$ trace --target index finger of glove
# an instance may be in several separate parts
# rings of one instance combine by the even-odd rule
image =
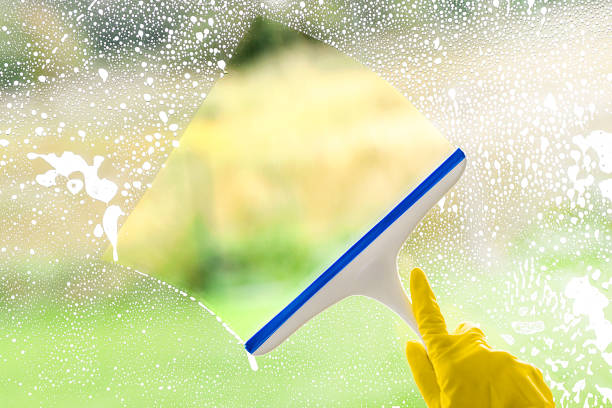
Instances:
[[[412,270],[410,278],[410,291],[414,315],[421,335],[424,341],[427,346],[432,335],[447,334],[447,327],[434,294],[423,271],[419,267]]]

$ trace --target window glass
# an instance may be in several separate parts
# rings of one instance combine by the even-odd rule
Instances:
[[[493,344],[539,366],[560,407],[611,404],[612,330],[610,301],[612,236],[612,109],[611,6],[607,1],[328,1],[200,1],[194,2],[0,1],[0,367],[0,394],[13,406],[141,406],[160,405],[261,406],[372,405],[424,406],[403,355],[404,342],[415,336],[393,313],[368,298],[350,298],[316,317],[277,350],[254,361],[246,355],[242,343],[422,178],[456,145],[465,150],[469,165],[461,181],[425,218],[405,244],[397,261],[403,279],[415,265],[428,273],[450,326],[467,319],[481,324]]]

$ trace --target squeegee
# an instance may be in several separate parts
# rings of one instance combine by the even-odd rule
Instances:
[[[403,244],[418,223],[424,216],[452,187],[461,176],[466,166],[466,157],[461,149],[457,149],[446,159],[412,191],[281,311],[266,324],[245,343],[246,350],[253,355],[261,355],[273,350],[304,324],[322,311],[341,300],[352,295],[363,295],[374,299],[384,304],[396,313],[420,336],[409,299],[402,286],[397,269],[397,256]]]

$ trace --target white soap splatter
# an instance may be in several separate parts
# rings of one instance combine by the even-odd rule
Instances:
[[[197,298],[190,296],[189,300],[196,302],[197,301],[198,306],[199,306],[216,319],[222,326],[239,344],[243,345],[244,341],[231,327],[222,320],[220,316],[216,315],[216,313],[208,307],[202,302],[195,299]],[[256,372],[259,368],[255,357],[246,351],[247,356],[247,360],[251,369]],[[176,291],[181,293],[184,297],[187,297],[187,293],[180,291],[173,286],[165,282],[161,283]],[[143,276],[152,279],[156,279],[144,273],[139,271],[134,271]]]
[[[224,60],[221,60],[217,61],[217,64],[220,69],[224,70],[226,67],[226,62]]]
[[[581,150],[584,154],[588,149],[592,149],[599,157],[599,169],[606,174],[612,173],[612,133],[601,130],[596,130],[585,136],[579,135],[573,137],[572,140]]]
[[[168,121],[168,116],[166,112],[164,111],[160,111],[159,114],[159,116],[163,123],[167,123]]]
[[[544,101],[543,106],[551,110],[557,110],[557,103],[555,97],[551,94],[549,93],[546,97]]]
[[[612,403],[612,388],[603,387],[596,384],[595,387],[600,394],[602,395],[604,404],[605,403]]]
[[[541,137],[541,147],[540,145],[543,154],[545,154],[550,144],[549,140],[545,137]]]
[[[247,357],[250,367],[253,371],[257,371],[258,369],[258,365],[255,356],[247,352]]]
[[[444,210],[444,205],[446,200],[446,196],[444,196],[438,201],[437,205],[439,206],[441,212],[442,211]]]
[[[588,320],[587,330],[592,330],[595,335],[595,340],[586,341],[584,345],[593,344],[603,353],[612,342],[612,323],[606,319],[604,312],[609,303],[608,298],[597,289],[590,284],[588,275],[588,276],[572,278],[568,283],[565,289],[564,293],[566,297],[574,301],[572,308],[573,313],[576,317],[581,316],[586,316]]]
[[[95,156],[92,165],[88,165],[86,161],[80,156],[66,150],[59,158],[55,153],[46,154],[28,153],[27,157],[31,160],[41,158],[53,167],[55,171],[49,171],[36,177],[36,181],[43,186],[48,187],[55,184],[55,179],[58,174],[67,178],[73,173],[78,172],[82,173],[84,178],[85,190],[88,195],[94,199],[107,203],[117,194],[118,186],[112,181],[98,176],[98,170],[104,160],[103,156]]]
[[[611,201],[612,201],[612,178],[603,181],[598,184],[598,186],[600,189],[602,196],[606,198]]]
[[[78,194],[81,190],[83,187],[83,181],[79,179],[72,179],[67,182],[66,186],[69,191],[74,195]]]
[[[557,372],[559,370],[559,366],[562,368],[567,368],[570,361],[558,359],[554,360],[548,357],[545,361],[546,364],[550,366],[553,372]]]
[[[120,207],[116,205],[110,205],[106,210],[103,217],[102,225],[105,233],[113,248],[113,257],[114,261],[118,261],[117,242],[118,222],[118,218],[124,214]]]
[[[108,78],[108,71],[103,68],[99,68],[98,71],[98,73],[101,78],[103,82],[106,82]]]
[[[0,146],[3,147],[7,147],[9,145],[9,141],[5,139],[0,139]]]
[[[580,393],[585,389],[586,385],[586,381],[584,378],[576,382],[572,388],[572,392],[576,394],[573,400],[577,403],[580,401]]]
[[[57,173],[55,170],[50,170],[46,172],[35,177],[36,182],[45,187],[50,187],[56,184],[55,179],[56,181]]]
[[[525,321],[516,321],[511,323],[513,330],[517,333],[527,335],[536,333],[544,331],[545,325],[543,321],[535,321],[531,322]]]
[[[95,156],[92,165],[88,165],[82,157],[66,150],[59,158],[55,153],[46,154],[28,153],[27,157],[31,160],[41,158],[54,168],[35,177],[36,182],[45,187],[50,187],[56,185],[56,180],[59,175],[70,179],[66,183],[67,190],[74,195],[78,194],[84,187],[87,194],[94,199],[108,204],[117,193],[118,187],[113,181],[98,176],[98,171],[104,159],[102,156]],[[117,252],[116,248],[117,238],[117,218],[124,213],[115,205],[111,205],[105,210],[102,226],[98,224],[94,230],[94,236],[102,237],[102,230],[105,232],[113,248],[113,256],[117,261]],[[81,173],[84,180],[69,177],[75,173]]]
[[[103,228],[101,224],[96,224],[96,225],[93,232],[94,236],[98,237],[99,239],[104,233],[104,232]]]

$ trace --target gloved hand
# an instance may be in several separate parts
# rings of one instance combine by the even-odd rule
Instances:
[[[518,359],[507,352],[494,350],[486,343],[484,333],[478,328],[469,323],[461,323],[454,332],[449,334],[436,299],[422,270],[417,268],[411,271],[410,282],[410,289],[414,314],[427,351],[418,341],[409,341],[405,350],[415,381],[429,408],[492,408],[511,407],[516,408],[529,407],[533,408],[554,407],[553,396],[545,382],[539,369]]]

